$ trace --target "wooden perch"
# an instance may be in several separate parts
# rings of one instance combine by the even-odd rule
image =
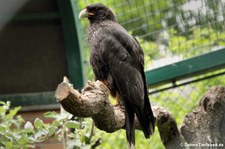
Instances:
[[[121,106],[117,105],[112,105],[108,99],[109,91],[107,87],[102,83],[100,81],[92,82],[89,81],[81,92],[74,90],[72,86],[69,82],[65,77],[64,80],[61,84],[59,84],[55,94],[56,99],[58,100],[66,111],[78,117],[91,117],[95,123],[96,127],[104,131],[109,132],[113,132],[125,128],[125,117],[124,110]],[[168,111],[163,108],[159,107],[153,107],[153,112],[156,118],[156,124],[160,133],[162,141],[166,148],[170,148],[172,149],[176,148],[180,148],[181,139],[180,134],[178,130],[177,125],[174,119]],[[135,123],[136,129],[140,129],[140,126],[136,118]]]
[[[207,91],[205,95],[200,102],[197,108],[192,111],[191,113],[187,114],[183,122],[183,124],[181,128],[181,132],[187,142],[188,143],[193,145],[192,149],[193,148],[211,148],[215,149],[220,148],[225,148],[225,87],[213,87]]]
[[[96,127],[107,132],[113,132],[124,127],[125,118],[123,109],[118,106],[112,106],[109,100],[108,99],[109,92],[107,88],[104,84],[99,81],[92,83],[94,82],[88,82],[86,86],[81,92],[81,93],[78,91],[73,89],[73,88],[69,83],[64,81],[64,82],[59,85],[56,91],[55,97],[61,104],[66,111],[78,117],[92,117],[95,123]]]
[[[179,131],[175,120],[171,114],[168,111],[161,107],[153,107],[154,116],[155,114],[156,116],[156,124],[158,128],[160,134],[161,140],[164,145],[167,149],[178,149],[182,148],[181,144],[184,143]]]
[[[207,92],[200,102],[197,108],[185,116],[181,129],[181,135],[177,127],[176,121],[168,111],[161,107],[153,107],[153,112],[156,118],[156,125],[158,128],[162,142],[167,149],[176,149],[189,147],[194,148],[225,148],[225,134],[224,136],[225,129],[225,87],[213,87]],[[58,87],[55,94],[56,99],[58,100],[66,111],[78,117],[91,117],[95,123],[96,127],[104,131],[108,132],[112,132],[116,131],[120,129],[124,129],[125,125],[125,119],[124,110],[121,106],[117,105],[112,105],[108,99],[109,93],[108,89],[104,84],[99,81],[93,82],[88,82],[84,89],[80,92],[73,89],[72,85],[69,83],[68,79],[64,78],[64,80]],[[136,129],[140,129],[140,126],[136,118],[135,123]],[[185,139],[187,143],[183,143]],[[218,146],[211,146],[216,145]]]

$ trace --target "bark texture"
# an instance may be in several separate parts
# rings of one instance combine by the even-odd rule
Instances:
[[[217,144],[217,147],[213,146],[213,148],[225,148],[225,87],[215,87],[210,89],[200,101],[198,107],[191,112],[185,116],[185,117],[181,128],[179,132],[176,122],[172,115],[165,109],[161,107],[153,107],[153,112],[156,119],[156,125],[158,128],[162,142],[167,149],[177,149],[190,147],[191,148],[212,148],[212,144]],[[64,81],[60,84],[59,84],[55,94],[56,99],[58,100],[66,111],[78,117],[91,117],[95,124],[95,126],[101,130],[108,132],[114,132],[120,129],[125,129],[125,116],[123,107],[116,105],[111,104],[108,98],[109,94],[109,90],[104,84],[99,81],[93,82],[88,82],[84,88],[81,92],[75,90],[69,82],[67,78],[64,78]],[[140,129],[140,126],[136,118],[135,120],[135,125],[136,129]],[[223,147],[219,147],[219,145],[223,145]]]
[[[199,147],[206,148],[225,148],[225,87],[213,87],[207,91],[205,95],[201,100],[197,108],[185,116],[182,127],[181,128],[181,132],[184,137],[184,138],[191,147],[192,148],[201,148]]]
[[[156,116],[156,120],[157,124],[156,124],[158,128],[160,135],[161,140],[164,145],[167,149],[178,149],[182,148],[181,144],[184,143],[181,135],[179,131],[175,120],[173,116],[168,111],[161,107],[153,107],[153,111]]]
[[[55,97],[61,104],[66,111],[78,117],[90,117],[94,120],[96,127],[107,132],[113,132],[124,127],[125,118],[123,109],[121,107],[117,106],[113,106],[110,102],[108,98],[109,94],[109,91],[105,85],[99,81],[93,82],[88,82],[85,87],[81,92],[78,91],[73,89],[73,88],[66,78],[64,80],[58,87],[56,91]]]

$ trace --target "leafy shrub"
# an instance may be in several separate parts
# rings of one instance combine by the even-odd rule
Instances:
[[[93,133],[93,129],[91,129],[91,121],[76,120],[72,120],[72,115],[67,113],[59,114],[55,112],[48,112],[44,114],[44,117],[53,119],[52,123],[44,123],[40,118],[36,118],[32,124],[30,121],[25,121],[21,116],[16,113],[22,108],[17,107],[10,109],[10,102],[0,102],[0,149],[8,148],[12,149],[25,148],[34,148],[36,143],[41,142],[53,137],[57,138],[59,140],[63,141],[64,147],[69,149],[70,148],[77,148],[75,149],[84,148],[90,148],[99,144],[99,138],[96,142],[92,141]]]

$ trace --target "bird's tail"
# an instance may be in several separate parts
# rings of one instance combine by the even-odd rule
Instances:
[[[133,111],[129,109],[131,108],[127,107],[124,107],[126,108],[125,113],[125,121],[126,125],[125,123],[126,129],[126,135],[128,143],[127,146],[128,149],[134,149],[135,147],[135,129],[134,120],[135,116]]]
[[[142,108],[137,108],[136,107],[135,112],[140,124],[146,138],[149,138],[151,134],[155,133],[154,132],[155,124],[155,118],[152,111],[149,98],[148,95],[148,91],[147,86],[146,79],[144,79],[145,77],[144,68],[143,68],[142,69],[142,75],[144,82],[144,107]],[[143,64],[142,66],[143,67]]]
[[[146,138],[149,138],[152,133],[153,135],[155,124],[155,120],[150,104],[148,97],[146,97],[144,105],[144,108],[142,109],[137,107],[136,109],[135,107],[135,112],[141,126],[142,130],[143,131]]]

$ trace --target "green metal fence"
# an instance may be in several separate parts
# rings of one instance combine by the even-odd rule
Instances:
[[[149,86],[150,98],[152,105],[162,106],[170,111],[175,118],[180,127],[185,115],[198,105],[198,103],[208,89],[213,86],[225,85],[225,0],[134,0],[85,0],[83,1],[72,1],[77,4],[79,11],[87,5],[96,2],[100,2],[112,8],[116,15],[118,22],[122,25],[132,34],[137,37],[143,48],[145,53],[145,64],[146,74]],[[112,134],[108,134],[98,131],[96,135],[102,136],[103,140],[103,144],[98,148],[125,148],[126,144],[124,131],[120,131]],[[141,133],[137,133],[137,148],[163,148],[162,144],[160,141],[157,131],[150,140],[146,141]],[[88,61],[88,53],[86,53],[86,62],[84,66],[86,70],[85,74],[91,78],[89,73],[90,69]],[[83,33],[88,21],[82,21]],[[84,41],[82,47],[88,49]],[[87,35],[82,35],[81,40],[85,39]]]

